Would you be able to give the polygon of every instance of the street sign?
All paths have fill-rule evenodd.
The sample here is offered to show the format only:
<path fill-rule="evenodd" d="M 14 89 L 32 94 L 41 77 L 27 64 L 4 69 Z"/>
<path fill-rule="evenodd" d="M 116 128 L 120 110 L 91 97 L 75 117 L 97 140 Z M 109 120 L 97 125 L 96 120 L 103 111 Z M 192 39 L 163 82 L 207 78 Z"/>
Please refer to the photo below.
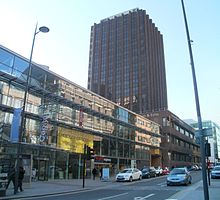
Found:
<path fill-rule="evenodd" d="M 204 128 L 203 130 L 202 128 L 203 135 L 204 137 L 213 136 L 213 128 Z"/>
<path fill-rule="evenodd" d="M 213 136 L 213 130 L 214 132 L 213 128 L 205 128 L 203 129 L 201 130 L 203 131 L 197 130 L 195 132 L 195 136 L 196 138 L 202 136 L 200 135 L 201 133 L 203 137 Z"/>

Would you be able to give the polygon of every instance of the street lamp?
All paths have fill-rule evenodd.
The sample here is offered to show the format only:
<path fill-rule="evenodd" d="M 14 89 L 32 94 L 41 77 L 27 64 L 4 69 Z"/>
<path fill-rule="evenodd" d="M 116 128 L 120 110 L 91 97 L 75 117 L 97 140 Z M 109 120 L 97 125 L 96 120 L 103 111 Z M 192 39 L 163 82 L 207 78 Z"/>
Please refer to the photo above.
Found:
<path fill-rule="evenodd" d="M 25 109 L 27 101 L 27 97 L 29 85 L 31 73 L 32 62 L 33 48 L 34 50 L 35 39 L 36 35 L 40 32 L 46 33 L 49 32 L 49 28 L 48 28 L 44 26 L 40 27 L 38 31 L 37 30 L 37 24 L 36 24 L 33 40 L 32 45 L 30 57 L 29 62 L 28 70 L 27 75 L 26 86 L 25 90 L 23 103 L 21 115 L 21 122 L 19 136 L 19 142 L 22 142 L 22 135 L 24 132 L 25 125 L 24 121 Z"/>
<path fill-rule="evenodd" d="M 200 149 L 201 153 L 202 171 L 203 184 L 204 196 L 205 200 L 209 200 L 209 192 L 207 182 L 206 165 L 205 150 L 205 146 L 204 135 L 202 127 L 202 119 L 200 109 L 199 99 L 197 85 L 195 70 L 193 57 L 191 44 L 192 42 L 192 40 L 190 38 L 188 27 L 185 10 L 184 3 L 184 2 L 185 1 L 181 0 L 184 18 L 185 25 L 188 43 L 189 52 L 190 56 L 191 65 L 192 75 L 193 79 L 194 91 L 196 106 L 198 122 L 198 127 L 200 135 Z"/>
<path fill-rule="evenodd" d="M 37 28 L 38 24 L 36 24 L 32 45 L 29 62 L 29 65 L 27 69 L 27 74 L 26 85 L 24 93 L 23 105 L 21 109 L 21 120 L 19 132 L 18 141 L 17 157 L 17 161 L 15 177 L 15 187 L 14 191 L 15 195 L 17 193 L 18 185 L 18 178 L 19 168 L 21 165 L 21 145 L 23 133 L 25 132 L 25 111 L 27 100 L 27 95 L 28 93 L 30 80 L 32 63 L 32 58 L 35 41 L 35 39 L 36 35 L 40 32 L 45 33 L 49 32 L 49 28 L 45 26 L 40 27 L 38 31 Z"/>

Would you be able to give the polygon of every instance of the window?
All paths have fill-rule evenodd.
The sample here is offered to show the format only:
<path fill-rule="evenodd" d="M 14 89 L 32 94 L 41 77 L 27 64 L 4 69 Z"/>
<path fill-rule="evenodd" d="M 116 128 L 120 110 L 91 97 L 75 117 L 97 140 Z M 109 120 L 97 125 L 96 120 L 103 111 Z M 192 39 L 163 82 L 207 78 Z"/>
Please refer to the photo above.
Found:
<path fill-rule="evenodd" d="M 24 61 L 24 60 L 17 57 L 15 57 L 14 68 L 15 71 L 13 72 L 19 75 L 22 74 L 26 74 L 26 76 L 28 72 L 27 71 L 28 66 L 29 66 L 28 62 Z"/>
<path fill-rule="evenodd" d="M 172 144 L 175 144 L 175 139 L 172 135 L 171 137 L 171 140 Z"/>
<path fill-rule="evenodd" d="M 179 130 L 179 126 L 175 124 L 174 123 L 174 127 L 178 132 Z"/>
<path fill-rule="evenodd" d="M 180 133 L 184 134 L 184 129 L 180 128 Z"/>
<path fill-rule="evenodd" d="M 0 63 L 2 63 L 8 66 L 12 67 L 13 65 L 14 56 L 11 54 L 7 52 L 2 49 L 0 49 Z"/>
<path fill-rule="evenodd" d="M 171 160 L 171 152 L 168 152 L 168 159 Z"/>
<path fill-rule="evenodd" d="M 167 142 L 170 142 L 170 136 L 171 135 L 167 134 Z"/>
<path fill-rule="evenodd" d="M 163 118 L 162 121 L 163 126 L 167 126 L 167 119 L 165 118 Z"/>

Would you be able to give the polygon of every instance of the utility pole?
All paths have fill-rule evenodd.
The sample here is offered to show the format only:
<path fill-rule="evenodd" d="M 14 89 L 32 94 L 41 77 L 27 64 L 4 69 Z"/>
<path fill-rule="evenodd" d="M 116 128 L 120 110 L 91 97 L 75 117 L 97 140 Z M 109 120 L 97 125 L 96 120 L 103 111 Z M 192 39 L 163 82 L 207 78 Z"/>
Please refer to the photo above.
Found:
<path fill-rule="evenodd" d="M 88 145 L 84 144 L 84 148 L 83 161 L 83 189 L 85 186 L 85 171 L 86 159 L 87 153 L 86 155 L 87 151 L 87 146 Z"/>
<path fill-rule="evenodd" d="M 189 33 L 186 15 L 185 11 L 184 2 L 185 1 L 181 0 L 184 18 L 185 25 L 188 43 L 189 52 L 190 56 L 191 65 L 193 80 L 194 90 L 196 106 L 198 122 L 198 126 L 200 138 L 200 147 L 201 153 L 202 171 L 203 184 L 204 196 L 205 200 L 209 200 L 209 194 L 207 181 L 206 166 L 205 147 L 204 136 L 202 128 L 202 121 L 200 109 L 199 99 L 197 85 L 196 76 L 195 72 L 193 56 L 192 52 L 191 41 Z"/>

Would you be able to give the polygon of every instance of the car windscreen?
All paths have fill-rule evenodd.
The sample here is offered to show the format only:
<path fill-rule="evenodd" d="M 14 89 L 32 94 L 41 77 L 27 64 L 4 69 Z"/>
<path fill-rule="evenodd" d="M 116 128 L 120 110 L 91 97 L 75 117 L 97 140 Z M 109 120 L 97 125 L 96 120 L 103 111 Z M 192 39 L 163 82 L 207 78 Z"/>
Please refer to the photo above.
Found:
<path fill-rule="evenodd" d="M 131 173 L 133 171 L 130 169 L 126 169 L 121 172 L 122 173 Z"/>
<path fill-rule="evenodd" d="M 140 170 L 143 172 L 148 172 L 150 170 L 147 168 L 145 169 Z"/>
<path fill-rule="evenodd" d="M 184 169 L 173 169 L 170 174 L 172 175 L 179 174 L 185 174 L 186 173 Z"/>
<path fill-rule="evenodd" d="M 214 170 L 220 170 L 220 166 L 216 166 L 215 165 Z"/>

